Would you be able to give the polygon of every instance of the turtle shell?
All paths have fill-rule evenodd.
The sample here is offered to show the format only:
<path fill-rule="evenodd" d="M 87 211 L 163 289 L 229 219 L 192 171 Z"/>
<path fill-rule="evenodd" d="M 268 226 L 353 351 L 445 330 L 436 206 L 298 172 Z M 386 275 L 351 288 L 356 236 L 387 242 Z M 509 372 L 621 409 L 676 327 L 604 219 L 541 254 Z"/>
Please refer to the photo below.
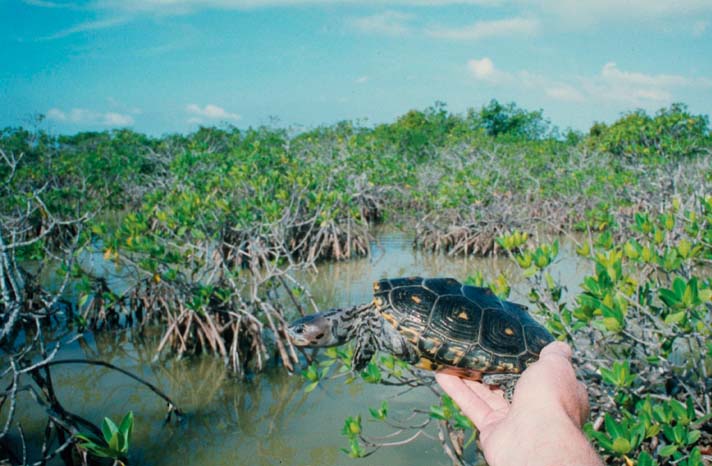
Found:
<path fill-rule="evenodd" d="M 528 314 L 526 306 L 499 299 L 490 289 L 465 285 L 452 278 L 434 278 L 411 277 L 407 278 L 382 279 L 374 284 L 374 302 L 384 318 L 400 332 L 420 353 L 420 367 L 432 370 L 444 370 L 475 379 L 486 373 L 519 373 L 537 359 L 542 348 L 554 339 L 548 331 Z"/>

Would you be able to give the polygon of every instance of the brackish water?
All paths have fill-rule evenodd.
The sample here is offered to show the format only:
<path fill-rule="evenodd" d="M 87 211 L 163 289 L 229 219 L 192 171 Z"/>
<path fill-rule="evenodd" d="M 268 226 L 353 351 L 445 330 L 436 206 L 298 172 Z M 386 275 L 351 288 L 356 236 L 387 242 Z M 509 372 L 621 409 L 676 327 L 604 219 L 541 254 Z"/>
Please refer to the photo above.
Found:
<path fill-rule="evenodd" d="M 339 449 L 347 447 L 347 440 L 340 433 L 345 417 L 361 414 L 366 434 L 377 435 L 389 432 L 376 423 L 368 421 L 368 407 L 378 407 L 382 400 L 388 400 L 391 416 L 404 418 L 414 409 L 426 410 L 438 400 L 427 387 L 403 393 L 403 388 L 367 384 L 360 381 L 347 385 L 340 379 L 326 381 L 311 393 L 305 395 L 303 378 L 275 367 L 242 382 L 230 376 L 219 359 L 211 356 L 151 362 L 160 335 L 157 329 L 136 337 L 131 331 L 105 332 L 70 343 L 63 348 L 57 359 L 80 357 L 107 361 L 133 372 L 161 388 L 187 413 L 184 421 L 163 424 L 165 410 L 162 401 L 151 392 L 130 379 L 104 368 L 81 366 L 56 366 L 53 371 L 60 398 L 66 408 L 99 424 L 105 415 L 118 420 L 129 410 L 134 410 L 135 422 L 131 452 L 132 463 L 151 465 L 352 465 L 356 466 L 451 465 L 437 440 L 421 437 L 408 445 L 382 449 L 367 458 L 353 461 Z M 371 300 L 371 283 L 379 278 L 409 275 L 452 276 L 462 280 L 479 269 L 489 279 L 503 271 L 514 279 L 512 300 L 524 302 L 525 287 L 512 263 L 506 259 L 456 258 L 413 251 L 410 238 L 398 233 L 384 233 L 373 247 L 373 257 L 341 263 L 322 263 L 317 272 L 300 276 L 322 308 L 352 305 Z M 552 267 L 553 276 L 572 291 L 586 272 L 569 247 L 563 246 L 560 255 L 562 259 Z M 43 416 L 32 403 L 23 404 L 20 419 L 31 446 L 44 430 Z"/>

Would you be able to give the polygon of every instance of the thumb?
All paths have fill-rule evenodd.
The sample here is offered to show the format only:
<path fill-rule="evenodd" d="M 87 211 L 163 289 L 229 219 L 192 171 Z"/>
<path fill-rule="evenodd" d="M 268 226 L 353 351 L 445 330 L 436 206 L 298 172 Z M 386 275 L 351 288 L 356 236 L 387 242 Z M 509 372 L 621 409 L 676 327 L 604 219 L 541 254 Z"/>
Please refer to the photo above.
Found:
<path fill-rule="evenodd" d="M 540 359 L 548 358 L 553 357 L 562 357 L 570 361 L 572 356 L 572 351 L 571 347 L 567 344 L 563 342 L 559 341 L 554 341 L 543 348 L 540 353 Z"/>

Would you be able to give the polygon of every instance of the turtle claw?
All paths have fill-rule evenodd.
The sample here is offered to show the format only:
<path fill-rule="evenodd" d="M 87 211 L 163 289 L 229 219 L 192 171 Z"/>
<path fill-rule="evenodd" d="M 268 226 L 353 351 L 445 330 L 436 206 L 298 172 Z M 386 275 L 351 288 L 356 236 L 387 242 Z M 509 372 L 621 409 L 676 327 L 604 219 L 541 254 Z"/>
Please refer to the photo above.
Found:
<path fill-rule="evenodd" d="M 519 374 L 513 374 L 503 373 L 501 374 L 487 374 L 483 376 L 482 383 L 491 386 L 496 386 L 503 391 L 504 398 L 511 404 L 513 397 L 516 384 L 520 376 Z"/>

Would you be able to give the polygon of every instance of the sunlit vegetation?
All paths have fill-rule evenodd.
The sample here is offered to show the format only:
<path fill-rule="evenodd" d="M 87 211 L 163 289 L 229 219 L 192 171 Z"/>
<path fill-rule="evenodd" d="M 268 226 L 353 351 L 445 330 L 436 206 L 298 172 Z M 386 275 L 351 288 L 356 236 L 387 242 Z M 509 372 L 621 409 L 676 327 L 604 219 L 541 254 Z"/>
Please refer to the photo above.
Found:
<path fill-rule="evenodd" d="M 189 135 L 146 136 L 127 130 L 59 136 L 44 131 L 9 128 L 0 131 L 0 282 L 2 295 L 0 335 L 7 389 L 0 398 L 5 437 L 13 423 L 15 399 L 25 376 L 41 387 L 51 386 L 49 363 L 54 356 L 43 336 L 47 329 L 66 333 L 112 328 L 158 326 L 162 334 L 155 358 L 214 353 L 240 378 L 276 363 L 294 371 L 307 358 L 305 373 L 310 389 L 335 372 L 348 369 L 348 348 L 328 351 L 318 362 L 299 355 L 284 331 L 290 318 L 317 310 L 308 290 L 293 277 L 296 270 L 314 269 L 319 262 L 369 255 L 374 224 L 389 222 L 414 233 L 414 247 L 446 254 L 506 255 L 516 262 L 531 285 L 530 306 L 545 319 L 553 333 L 575 346 L 576 363 L 591 388 L 594 411 L 586 431 L 611 464 L 702 464 L 702 457 L 711 455 L 710 398 L 712 299 L 710 267 L 712 263 L 712 138 L 707 117 L 692 114 L 680 103 L 651 115 L 635 110 L 609 125 L 596 123 L 587 134 L 555 129 L 541 114 L 494 101 L 458 116 L 439 103 L 423 111 L 410 111 L 392 123 L 367 128 L 348 121 L 297 133 L 277 128 L 203 128 Z M 87 433 L 87 427 L 59 415 L 48 422 L 57 433 L 54 454 L 71 461 L 65 450 L 75 434 L 81 452 L 126 459 L 130 426 Z M 575 297 L 556 283 L 546 270 L 558 258 L 558 244 L 536 241 L 540 233 L 574 235 L 579 254 L 591 262 L 591 272 Z M 446 397 L 412 427 L 414 436 L 428 425 L 437 425 L 447 455 L 461 463 L 471 427 Z M 433 384 L 428 377 L 383 354 L 359 378 L 369 383 Z M 383 445 L 363 435 L 359 416 L 344 425 L 352 457 L 368 454 Z M 507 296 L 510 287 L 505 276 L 490 283 L 496 293 Z M 370 411 L 373 418 L 390 423 L 387 404 Z"/>

